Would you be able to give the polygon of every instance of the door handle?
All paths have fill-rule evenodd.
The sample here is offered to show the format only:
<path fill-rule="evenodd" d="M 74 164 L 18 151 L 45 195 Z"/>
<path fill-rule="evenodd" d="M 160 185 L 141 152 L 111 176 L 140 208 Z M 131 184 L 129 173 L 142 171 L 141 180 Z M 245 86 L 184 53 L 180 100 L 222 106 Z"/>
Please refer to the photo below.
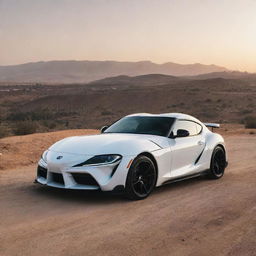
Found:
<path fill-rule="evenodd" d="M 198 141 L 198 145 L 204 145 L 206 143 L 203 141 Z"/>

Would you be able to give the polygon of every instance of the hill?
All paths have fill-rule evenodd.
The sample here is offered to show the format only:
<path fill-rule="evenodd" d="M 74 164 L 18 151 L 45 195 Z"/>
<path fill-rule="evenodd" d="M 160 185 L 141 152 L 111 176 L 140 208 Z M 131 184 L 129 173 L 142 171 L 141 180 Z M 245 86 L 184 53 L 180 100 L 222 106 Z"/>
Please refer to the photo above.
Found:
<path fill-rule="evenodd" d="M 195 79 L 211 79 L 216 78 L 233 79 L 241 79 L 249 81 L 256 81 L 256 74 L 254 73 L 243 72 L 235 71 L 224 71 L 222 72 L 215 72 L 203 74 L 195 76 L 186 77 L 186 78 Z"/>
<path fill-rule="evenodd" d="M 85 83 L 109 77 L 120 76 L 138 76 L 148 74 L 160 74 L 176 76 L 194 76 L 207 73 L 228 71 L 226 68 L 214 65 L 192 64 L 179 64 L 170 62 L 162 64 L 157 64 L 149 61 L 129 62 L 105 61 L 72 61 L 58 61 L 38 62 L 6 66 L 0 66 L 0 83 L 12 83 L 16 82 L 21 83 L 29 83 L 33 82 L 42 83 Z"/>
<path fill-rule="evenodd" d="M 156 85 L 173 83 L 174 82 L 181 81 L 182 79 L 178 77 L 168 75 L 158 74 L 146 74 L 148 75 L 134 76 L 135 77 L 125 75 L 113 77 L 109 77 L 99 80 L 94 81 L 89 84 L 94 85 L 115 85 L 119 86 L 124 85 L 148 85 L 152 86 Z"/>
<path fill-rule="evenodd" d="M 245 122 L 246 119 L 255 120 L 255 108 L 256 86 L 251 82 L 239 79 L 226 79 L 222 78 L 202 79 L 193 80 L 155 74 L 150 75 L 130 77 L 124 76 L 105 79 L 91 84 L 61 85 L 56 86 L 46 85 L 26 85 L 0 86 L 0 137 L 15 134 L 19 134 L 57 130 L 65 129 L 90 128 L 99 128 L 104 125 L 110 124 L 121 117 L 128 114 L 139 112 L 161 113 L 172 112 L 182 112 L 193 115 L 206 122 L 236 123 Z"/>

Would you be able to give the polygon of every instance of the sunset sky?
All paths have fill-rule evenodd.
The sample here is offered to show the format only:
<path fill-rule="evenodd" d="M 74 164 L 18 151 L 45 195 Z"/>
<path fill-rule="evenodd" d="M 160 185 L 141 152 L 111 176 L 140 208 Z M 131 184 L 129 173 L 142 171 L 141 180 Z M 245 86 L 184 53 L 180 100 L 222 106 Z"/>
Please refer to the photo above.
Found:
<path fill-rule="evenodd" d="M 51 60 L 110 60 L 129 61 L 150 60 L 157 63 L 169 62 L 214 64 L 226 67 L 233 70 L 256 72 L 256 0 L 0 0 L 0 65 L 18 64 L 32 61 Z"/>

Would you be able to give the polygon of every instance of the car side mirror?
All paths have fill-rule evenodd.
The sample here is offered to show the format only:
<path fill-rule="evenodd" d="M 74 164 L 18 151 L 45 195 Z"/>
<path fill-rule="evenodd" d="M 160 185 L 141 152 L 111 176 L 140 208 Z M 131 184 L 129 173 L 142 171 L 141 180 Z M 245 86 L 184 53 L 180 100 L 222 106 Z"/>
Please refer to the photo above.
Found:
<path fill-rule="evenodd" d="M 178 138 L 185 137 L 189 136 L 189 131 L 188 131 L 184 129 L 179 129 L 178 128 L 177 133 L 175 136 L 172 131 L 169 137 L 173 139 L 177 138 L 178 136 Z"/>
<path fill-rule="evenodd" d="M 178 129 L 177 131 L 177 135 L 174 137 L 185 137 L 189 136 L 189 131 L 188 131 L 184 129 Z"/>
<path fill-rule="evenodd" d="M 109 127 L 107 126 L 103 126 L 101 129 L 101 133 L 105 133 L 103 132 Z"/>

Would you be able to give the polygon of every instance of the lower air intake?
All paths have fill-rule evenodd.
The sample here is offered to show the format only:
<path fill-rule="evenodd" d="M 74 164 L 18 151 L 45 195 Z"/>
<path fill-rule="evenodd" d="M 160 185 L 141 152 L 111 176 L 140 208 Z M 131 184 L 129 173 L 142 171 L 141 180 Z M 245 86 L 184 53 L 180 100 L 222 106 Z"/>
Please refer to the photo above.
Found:
<path fill-rule="evenodd" d="M 52 175 L 52 181 L 56 182 L 57 183 L 64 184 L 64 182 L 63 175 L 58 173 L 51 173 Z"/>
<path fill-rule="evenodd" d="M 38 166 L 37 171 L 37 175 L 38 177 L 42 177 L 46 179 L 47 177 L 47 169 L 41 166 Z"/>
<path fill-rule="evenodd" d="M 98 184 L 94 178 L 89 174 L 84 173 L 80 174 L 82 173 L 73 173 L 72 175 L 75 181 L 79 184 L 83 185 L 98 186 Z"/>

